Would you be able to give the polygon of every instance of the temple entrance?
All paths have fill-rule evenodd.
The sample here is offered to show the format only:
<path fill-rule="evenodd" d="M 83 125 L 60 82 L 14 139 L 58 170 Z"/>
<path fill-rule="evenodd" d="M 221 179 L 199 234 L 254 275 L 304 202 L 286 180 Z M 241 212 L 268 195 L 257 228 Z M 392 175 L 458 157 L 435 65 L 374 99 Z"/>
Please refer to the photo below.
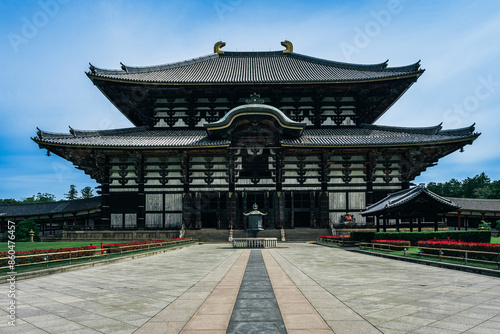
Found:
<path fill-rule="evenodd" d="M 293 192 L 293 200 L 294 222 L 294 227 L 310 227 L 311 198 L 310 193 L 306 192 Z"/>
<path fill-rule="evenodd" d="M 247 210 L 250 211 L 252 207 L 255 202 L 258 206 L 259 210 L 264 212 L 266 200 L 265 195 L 264 193 L 250 192 L 248 193 L 247 194 Z"/>
<path fill-rule="evenodd" d="M 206 192 L 201 194 L 200 203 L 201 207 L 200 208 L 200 216 L 202 224 L 202 228 L 218 228 L 218 212 L 221 205 L 220 198 L 216 192 Z"/>
<path fill-rule="evenodd" d="M 309 211 L 299 210 L 301 211 L 295 210 L 294 213 L 294 226 L 297 227 L 310 227 L 310 213 Z"/>
<path fill-rule="evenodd" d="M 215 212 L 206 212 L 206 211 L 201 213 L 201 219 L 203 224 L 202 227 L 205 228 L 216 228 L 217 226 L 217 213 Z"/>

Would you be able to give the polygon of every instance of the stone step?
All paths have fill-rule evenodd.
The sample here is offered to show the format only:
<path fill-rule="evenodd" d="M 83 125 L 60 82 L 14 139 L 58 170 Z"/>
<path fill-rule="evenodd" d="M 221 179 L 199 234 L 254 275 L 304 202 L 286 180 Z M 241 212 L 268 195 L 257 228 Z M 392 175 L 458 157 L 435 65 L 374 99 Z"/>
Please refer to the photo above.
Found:
<path fill-rule="evenodd" d="M 328 235 L 330 234 L 329 229 L 324 229 L 320 228 L 316 229 L 310 228 L 297 228 L 293 229 L 285 229 L 285 238 L 287 242 L 301 242 L 316 241 L 319 236 Z M 191 237 L 201 242 L 228 242 L 229 234 L 229 230 L 225 229 L 206 228 L 198 230 L 186 230 L 185 235 L 187 237 Z M 279 242 L 281 239 L 281 229 L 266 229 L 258 233 L 258 238 L 277 238 Z M 233 238 L 241 238 L 252 237 L 252 233 L 248 233 L 243 230 L 233 230 Z"/>

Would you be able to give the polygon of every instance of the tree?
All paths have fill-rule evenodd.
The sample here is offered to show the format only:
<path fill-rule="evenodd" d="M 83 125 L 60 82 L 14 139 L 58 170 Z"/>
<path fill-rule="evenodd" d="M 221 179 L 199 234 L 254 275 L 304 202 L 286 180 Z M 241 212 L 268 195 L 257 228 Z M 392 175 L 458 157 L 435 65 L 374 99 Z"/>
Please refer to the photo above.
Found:
<path fill-rule="evenodd" d="M 75 185 L 70 185 L 70 189 L 68 193 L 66 195 L 65 193 L 65 198 L 69 200 L 73 200 L 77 199 L 78 192 Z"/>
<path fill-rule="evenodd" d="M 32 229 L 34 233 L 34 241 L 39 241 L 39 234 L 40 230 L 37 223 L 31 218 L 28 218 L 16 224 L 14 233 L 16 242 L 25 241 L 30 241 L 30 235 L 29 233 Z M 7 240 L 9 233 L 4 233 L 2 239 Z"/>
<path fill-rule="evenodd" d="M 461 182 L 455 179 L 442 183 L 431 182 L 426 185 L 427 189 L 439 195 L 448 197 L 469 198 L 492 199 L 500 199 L 500 180 L 491 182 L 490 178 L 483 172 L 471 178 L 469 177 Z"/>
<path fill-rule="evenodd" d="M 0 205 L 4 205 L 17 204 L 19 203 L 17 200 L 13 199 L 0 199 Z"/>
<path fill-rule="evenodd" d="M 464 198 L 477 198 L 478 194 L 475 193 L 480 189 L 486 188 L 490 185 L 490 179 L 483 171 L 481 174 L 477 175 L 472 178 L 467 178 L 462 182 L 462 186 L 463 194 Z M 488 192 L 487 190 L 483 189 L 479 194 Z"/>
<path fill-rule="evenodd" d="M 93 190 L 90 186 L 86 186 L 88 187 L 85 187 L 80 191 L 82 200 L 83 199 L 86 199 L 94 197 Z"/>

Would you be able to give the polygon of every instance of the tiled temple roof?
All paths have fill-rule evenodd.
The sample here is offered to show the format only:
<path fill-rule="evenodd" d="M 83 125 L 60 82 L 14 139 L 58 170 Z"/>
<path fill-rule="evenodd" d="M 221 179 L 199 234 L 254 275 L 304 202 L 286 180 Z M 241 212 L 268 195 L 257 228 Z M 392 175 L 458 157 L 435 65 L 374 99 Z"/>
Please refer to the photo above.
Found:
<path fill-rule="evenodd" d="M 500 212 L 500 199 L 485 199 L 463 198 L 456 198 L 448 197 L 447 199 L 451 200 L 458 205 L 462 211 L 467 211 L 488 212 Z"/>
<path fill-rule="evenodd" d="M 295 53 L 284 53 L 280 51 L 272 51 L 268 52 L 226 52 L 222 54 L 213 54 L 185 61 L 150 67 L 134 67 L 121 64 L 122 70 L 111 70 L 101 69 L 91 65 L 90 70 L 87 74 L 90 78 L 115 80 L 133 82 L 186 84 L 193 83 L 247 83 L 251 84 L 260 83 L 287 83 L 310 82 L 345 82 L 379 80 L 411 76 L 419 76 L 422 72 L 419 62 L 411 65 L 400 67 L 387 67 L 387 62 L 371 65 L 352 64 L 326 60 Z"/>
<path fill-rule="evenodd" d="M 20 217 L 37 216 L 64 213 L 72 213 L 91 210 L 100 208 L 101 204 L 101 196 L 85 199 L 81 199 L 68 201 L 64 201 L 41 203 L 17 204 L 7 205 L 0 205 L 0 215 L 7 217 Z"/>
<path fill-rule="evenodd" d="M 470 126 L 468 132 L 462 129 L 454 130 L 441 130 L 441 126 L 425 128 L 412 128 L 369 125 L 363 125 L 359 127 L 346 127 L 315 129 L 305 129 L 300 138 L 282 138 L 281 143 L 286 146 L 358 146 L 411 145 L 441 143 L 471 140 L 475 139 L 479 134 L 473 132 L 474 128 Z M 59 146 L 124 148 L 129 147 L 142 147 L 146 148 L 167 147 L 171 148 L 229 146 L 231 140 L 225 139 L 210 139 L 205 130 L 156 129 L 149 130 L 145 127 L 136 127 L 123 129 L 94 131 L 81 131 L 71 129 L 69 134 L 57 134 L 39 130 L 37 136 L 33 140 L 38 143 Z"/>
<path fill-rule="evenodd" d="M 460 206 L 449 199 L 438 195 L 421 186 L 417 186 L 415 187 L 392 193 L 383 199 L 367 207 L 365 211 L 361 212 L 362 216 L 381 214 L 396 210 L 403 207 L 418 197 L 423 195 L 428 198 L 429 203 L 434 202 L 439 203 L 441 207 L 449 211 L 441 211 L 444 212 L 452 211 Z"/>

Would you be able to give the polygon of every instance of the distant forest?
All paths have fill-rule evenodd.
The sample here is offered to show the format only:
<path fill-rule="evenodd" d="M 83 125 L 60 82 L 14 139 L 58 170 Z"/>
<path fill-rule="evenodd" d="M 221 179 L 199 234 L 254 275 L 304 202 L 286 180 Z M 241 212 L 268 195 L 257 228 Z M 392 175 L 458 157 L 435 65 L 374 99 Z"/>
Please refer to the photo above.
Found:
<path fill-rule="evenodd" d="M 0 205 L 22 204 L 35 203 L 56 202 L 56 196 L 52 194 L 48 193 L 40 193 L 40 192 L 35 195 L 20 200 L 12 199 L 0 199 Z M 71 185 L 69 192 L 64 195 L 64 200 L 84 199 L 94 197 L 93 190 L 92 188 L 88 186 L 80 190 L 80 196 L 78 192 L 75 185 Z"/>
<path fill-rule="evenodd" d="M 492 181 L 484 172 L 471 178 L 469 177 L 462 181 L 453 178 L 449 181 L 442 183 L 429 182 L 426 186 L 426 188 L 439 195 L 447 197 L 466 198 L 493 199 L 500 199 L 500 180 Z"/>

